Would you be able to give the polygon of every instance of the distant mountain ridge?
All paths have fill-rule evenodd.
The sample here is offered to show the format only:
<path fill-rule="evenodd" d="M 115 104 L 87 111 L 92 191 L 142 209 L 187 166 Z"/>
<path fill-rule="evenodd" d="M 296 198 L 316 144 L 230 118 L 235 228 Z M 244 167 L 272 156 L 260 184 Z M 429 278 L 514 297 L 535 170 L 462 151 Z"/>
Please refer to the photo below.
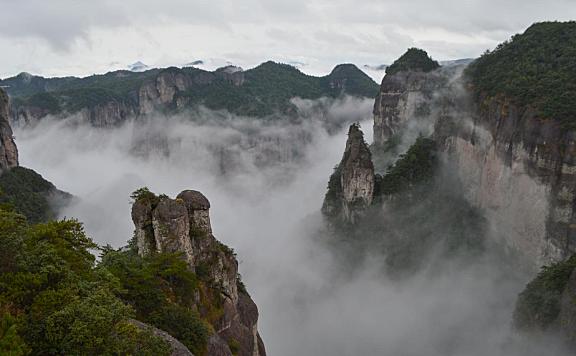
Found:
<path fill-rule="evenodd" d="M 336 97 L 344 94 L 361 97 L 376 97 L 379 85 L 352 63 L 337 65 L 330 74 L 320 77 L 307 75 L 290 65 L 269 61 L 245 71 L 240 68 L 221 68 L 211 72 L 192 67 L 174 67 L 153 69 L 137 72 L 122 70 L 81 78 L 74 77 L 46 78 L 25 73 L 0 81 L 0 86 L 4 87 L 12 99 L 11 120 L 22 123 L 31 123 L 48 115 L 63 116 L 74 114 L 82 116 L 95 126 L 114 126 L 129 118 L 158 112 L 171 113 L 202 105 L 214 110 L 225 110 L 240 115 L 262 117 L 278 114 L 285 115 L 293 114 L 296 109 L 290 100 L 294 97 L 313 99 L 324 97 Z"/>

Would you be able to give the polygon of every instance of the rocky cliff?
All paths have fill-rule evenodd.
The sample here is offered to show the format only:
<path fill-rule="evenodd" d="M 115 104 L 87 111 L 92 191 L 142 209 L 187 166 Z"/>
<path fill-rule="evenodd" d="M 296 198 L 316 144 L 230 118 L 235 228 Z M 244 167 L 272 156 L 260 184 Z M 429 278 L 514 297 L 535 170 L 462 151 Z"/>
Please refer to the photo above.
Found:
<path fill-rule="evenodd" d="M 31 169 L 20 167 L 18 160 L 18 150 L 15 143 L 9 119 L 9 99 L 6 93 L 0 88 L 0 204 L 6 204 L 13 207 L 15 211 L 26 217 L 30 223 L 46 222 L 57 218 L 58 212 L 72 200 L 73 196 L 56 188 L 52 183 L 46 180 L 39 174 Z"/>
<path fill-rule="evenodd" d="M 436 92 L 446 84 L 447 75 L 441 75 L 435 70 L 439 68 L 439 64 L 427 55 L 425 51 L 415 48 L 411 48 L 391 65 L 387 69 L 374 104 L 374 144 L 377 148 L 385 145 L 388 141 L 410 125 L 415 126 L 423 126 L 421 121 L 431 115 L 432 106 L 431 101 L 435 98 Z"/>
<path fill-rule="evenodd" d="M 378 146 L 385 145 L 388 140 L 399 134 L 410 125 L 425 124 L 428 120 L 432 110 L 436 108 L 432 103 L 438 90 L 446 86 L 447 76 L 437 72 L 426 72 L 419 70 L 413 71 L 402 71 L 392 74 L 387 74 L 383 79 L 379 93 L 375 100 L 373 113 L 374 117 L 374 144 Z"/>
<path fill-rule="evenodd" d="M 349 129 L 344 155 L 341 161 L 330 178 L 329 187 L 322 209 L 323 213 L 334 221 L 341 221 L 347 224 L 353 224 L 357 223 L 367 209 L 372 203 L 374 194 L 375 180 L 374 168 L 371 157 L 371 153 L 365 140 L 358 124 L 352 124 Z"/>
<path fill-rule="evenodd" d="M 385 77 L 375 104 L 374 115 L 375 146 L 384 144 L 394 135 L 403 136 L 413 126 L 427 134 L 433 133 L 446 157 L 453 165 L 464 187 L 464 193 L 471 203 L 483 210 L 492 230 L 492 235 L 513 251 L 525 257 L 534 267 L 566 258 L 576 250 L 573 230 L 576 225 L 573 215 L 575 173 L 574 164 L 574 132 L 561 129 L 560 123 L 540 117 L 532 107 L 516 105 L 513 100 L 504 96 L 491 97 L 484 95 L 476 97 L 466 78 L 461 77 L 462 68 L 439 69 L 426 73 L 419 71 L 401 71 Z M 435 126 L 429 132 L 421 128 L 424 123 Z"/>
<path fill-rule="evenodd" d="M 539 118 L 530 108 L 519 107 L 505 98 L 495 99 L 483 98 L 467 124 L 455 133 L 444 137 L 443 146 L 450 160 L 454 162 L 468 197 L 472 202 L 483 209 L 492 226 L 494 235 L 500 237 L 510 248 L 524 256 L 536 266 L 563 260 L 575 251 L 573 206 L 575 177 L 573 132 L 562 132 L 556 123 Z M 446 123 L 440 123 L 440 128 Z"/>
<path fill-rule="evenodd" d="M 510 251 L 524 258 L 526 265 L 533 268 L 565 259 L 576 251 L 576 137 L 570 120 L 562 115 L 572 112 L 570 101 L 565 98 L 570 91 L 559 78 L 569 75 L 564 66 L 554 66 L 541 64 L 559 60 L 565 51 L 568 58 L 571 45 L 555 44 L 559 56 L 549 55 L 550 51 L 544 50 L 524 56 L 519 51 L 523 48 L 537 48 L 538 43 L 523 43 L 525 37 L 531 41 L 556 43 L 557 39 L 576 30 L 576 25 L 552 23 L 532 26 L 524 36 L 516 36 L 514 40 L 472 64 L 473 70 L 465 70 L 465 66 L 439 67 L 424 51 L 411 49 L 390 67 L 383 81 L 374 106 L 374 143 L 371 147 L 378 173 L 384 174 L 387 167 L 413 144 L 419 135 L 431 137 L 437 142 L 439 151 L 459 179 L 465 197 L 474 206 L 482 211 L 489 225 L 489 235 Z M 525 67 L 528 73 L 533 66 L 543 65 L 540 76 L 528 77 L 510 65 L 510 61 L 519 61 L 515 65 Z M 549 88 L 556 79 L 561 91 L 552 88 L 542 94 L 521 86 L 530 81 L 534 87 Z M 506 80 L 506 70 L 497 78 L 490 74 L 501 67 L 511 68 Z M 341 192 L 354 190 L 354 186 L 344 181 Z M 332 204 L 324 204 L 324 211 L 330 213 Z M 533 98 L 532 104 L 526 102 L 525 97 Z M 538 39 L 543 36 L 548 40 Z"/>
<path fill-rule="evenodd" d="M 0 170 L 4 170 L 13 167 L 18 166 L 18 151 L 15 143 L 9 119 L 9 102 L 7 94 L 0 88 Z"/>
<path fill-rule="evenodd" d="M 164 196 L 157 197 L 150 193 L 141 194 L 134 203 L 132 209 L 132 218 L 135 225 L 135 239 L 139 254 L 144 256 L 156 252 L 181 253 L 190 268 L 204 284 L 196 297 L 198 310 L 201 315 L 209 320 L 215 331 L 208 344 L 208 355 L 218 355 L 266 356 L 265 349 L 257 329 L 258 313 L 257 307 L 246 291 L 239 277 L 238 270 L 238 263 L 232 250 L 217 240 L 212 234 L 209 212 L 210 204 L 206 197 L 199 192 L 191 190 L 182 191 L 174 200 Z"/>

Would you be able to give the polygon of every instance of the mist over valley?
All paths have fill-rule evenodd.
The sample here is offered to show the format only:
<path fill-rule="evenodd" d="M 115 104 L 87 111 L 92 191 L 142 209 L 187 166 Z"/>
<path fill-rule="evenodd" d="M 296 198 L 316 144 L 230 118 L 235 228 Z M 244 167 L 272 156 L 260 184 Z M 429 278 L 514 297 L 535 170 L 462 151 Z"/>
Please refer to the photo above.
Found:
<path fill-rule="evenodd" d="M 393 61 L 385 54 L 377 61 L 366 53 L 349 56 L 358 65 L 342 61 L 320 76 L 306 73 L 310 58 L 269 61 L 244 69 L 229 61 L 212 71 L 211 60 L 196 60 L 183 66 L 150 66 L 139 60 L 127 70 L 113 70 L 99 75 L 53 77 L 22 73 L 0 79 L 0 261 L 0 355 L 133 355 L 285 356 L 298 355 L 505 356 L 572 355 L 576 349 L 576 200 L 575 70 L 571 61 L 576 47 L 576 22 L 535 22 L 485 52 L 463 51 L 459 57 L 434 56 L 444 44 L 423 40 L 405 48 Z M 478 40 L 430 30 L 430 35 L 476 45 Z M 350 38 L 322 35 L 339 47 L 359 36 L 352 25 Z M 272 31 L 276 39 L 289 35 Z M 229 53 L 250 62 L 247 55 Z"/>

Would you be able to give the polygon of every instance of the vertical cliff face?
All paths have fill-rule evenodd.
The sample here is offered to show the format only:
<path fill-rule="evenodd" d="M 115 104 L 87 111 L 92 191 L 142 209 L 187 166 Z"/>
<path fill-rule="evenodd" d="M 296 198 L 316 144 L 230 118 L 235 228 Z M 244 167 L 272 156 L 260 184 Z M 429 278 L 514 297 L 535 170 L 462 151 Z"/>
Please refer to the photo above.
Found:
<path fill-rule="evenodd" d="M 440 67 L 438 63 L 428 56 L 425 51 L 415 48 L 411 48 L 386 69 L 386 73 L 375 101 L 374 108 L 374 143 L 376 147 L 384 145 L 388 139 L 396 135 L 414 120 L 425 118 L 430 115 L 431 109 L 430 102 L 434 97 L 436 91 L 446 84 L 446 76 L 434 71 Z"/>
<path fill-rule="evenodd" d="M 369 148 L 364 139 L 362 131 L 357 123 L 350 126 L 345 152 L 341 161 L 330 179 L 328 192 L 325 198 L 322 210 L 325 215 L 329 217 L 348 224 L 355 224 L 372 203 L 374 194 L 375 178 L 374 169 Z"/>
<path fill-rule="evenodd" d="M 575 251 L 573 205 L 575 201 L 574 134 L 563 130 L 553 121 L 540 119 L 530 108 L 518 107 L 505 98 L 493 99 L 481 98 L 468 122 L 456 131 L 444 136 L 443 147 L 449 158 L 454 162 L 470 200 L 483 209 L 492 226 L 494 234 L 504 240 L 509 247 L 523 255 L 536 266 L 562 260 Z M 453 124 L 440 121 L 437 132 L 442 133 L 444 126 Z"/>
<path fill-rule="evenodd" d="M 519 107 L 504 97 L 493 98 L 481 97 L 474 100 L 472 93 L 458 74 L 462 70 L 450 71 L 441 69 L 426 73 L 420 71 L 400 72 L 385 77 L 374 110 L 374 134 L 375 146 L 384 144 L 394 135 L 401 135 L 409 125 L 419 125 L 425 121 L 434 125 L 434 135 L 439 142 L 441 150 L 453 165 L 464 187 L 465 195 L 474 206 L 482 209 L 497 240 L 526 259 L 534 267 L 564 259 L 576 250 L 575 230 L 576 222 L 574 215 L 576 172 L 575 166 L 576 150 L 574 132 L 565 130 L 552 120 L 544 120 L 528 107 Z"/>
<path fill-rule="evenodd" d="M 344 155 L 341 164 L 342 175 L 341 180 L 343 196 L 343 213 L 346 220 L 354 223 L 361 214 L 371 205 L 374 191 L 374 167 L 371 158 L 371 154 L 364 139 L 363 134 L 358 125 L 352 124 L 349 130 L 348 139 Z"/>
<path fill-rule="evenodd" d="M 155 78 L 155 79 L 146 83 L 139 89 L 138 95 L 139 109 L 138 107 L 139 114 L 149 114 L 157 110 L 165 109 L 177 105 L 177 101 L 175 100 L 175 96 L 179 91 L 183 91 L 189 88 L 192 84 L 190 78 L 181 72 L 176 70 L 166 70 Z"/>
<path fill-rule="evenodd" d="M 14 139 L 9 120 L 9 102 L 7 94 L 0 88 L 0 170 L 4 170 L 9 168 L 18 166 L 18 151 Z"/>
<path fill-rule="evenodd" d="M 402 71 L 392 74 L 387 74 L 382 81 L 380 92 L 376 98 L 373 111 L 374 117 L 374 145 L 384 145 L 388 139 L 399 134 L 401 130 L 414 121 L 427 118 L 431 110 L 430 101 L 433 100 L 435 92 L 446 84 L 446 78 L 436 72 L 425 72 L 419 70 L 415 71 Z"/>
<path fill-rule="evenodd" d="M 215 316 L 204 306 L 198 306 L 199 312 L 210 319 L 216 333 L 209 341 L 208 355 L 233 355 L 229 345 L 234 345 L 236 354 L 246 356 L 266 356 L 265 350 L 257 328 L 258 310 L 255 304 L 245 290 L 239 278 L 238 263 L 232 250 L 218 241 L 212 234 L 209 213 L 210 203 L 202 193 L 191 190 L 182 191 L 174 200 L 164 196 L 144 196 L 136 200 L 132 209 L 132 218 L 135 225 L 135 236 L 139 255 L 145 255 L 155 252 L 177 252 L 181 253 L 191 269 L 201 278 L 207 282 L 207 288 L 218 291 L 220 303 L 218 307 L 222 312 Z M 200 300 L 207 296 L 198 295 L 196 299 Z"/>
<path fill-rule="evenodd" d="M 124 102 L 116 100 L 112 100 L 95 106 L 90 108 L 85 108 L 78 113 L 88 122 L 97 127 L 111 127 L 118 126 L 130 117 L 134 116 L 134 110 L 132 106 Z"/>

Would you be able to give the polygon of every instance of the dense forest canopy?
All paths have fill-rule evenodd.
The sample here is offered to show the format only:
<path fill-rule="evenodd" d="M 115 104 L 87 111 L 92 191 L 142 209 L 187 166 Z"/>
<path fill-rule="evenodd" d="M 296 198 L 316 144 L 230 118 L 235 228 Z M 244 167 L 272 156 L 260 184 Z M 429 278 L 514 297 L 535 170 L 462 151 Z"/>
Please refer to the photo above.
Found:
<path fill-rule="evenodd" d="M 46 222 L 52 219 L 56 218 L 56 209 L 59 203 L 64 203 L 73 197 L 69 194 L 57 190 L 55 186 L 33 170 L 23 167 L 15 167 L 0 174 L 0 204 L 10 208 L 25 216 L 30 223 Z"/>
<path fill-rule="evenodd" d="M 503 95 L 523 106 L 529 106 L 535 109 L 542 118 L 557 120 L 567 127 L 574 128 L 574 119 L 576 115 L 576 48 L 576 22 L 544 22 L 532 25 L 522 34 L 515 35 L 509 40 L 499 45 L 495 50 L 487 52 L 469 66 L 467 73 L 478 93 L 492 97 Z"/>
<path fill-rule="evenodd" d="M 439 63 L 431 58 L 426 51 L 416 48 L 409 48 L 406 53 L 405 53 L 393 63 L 393 64 L 386 68 L 386 74 L 392 75 L 398 72 L 404 71 L 417 70 L 425 72 L 431 71 L 440 67 Z"/>

